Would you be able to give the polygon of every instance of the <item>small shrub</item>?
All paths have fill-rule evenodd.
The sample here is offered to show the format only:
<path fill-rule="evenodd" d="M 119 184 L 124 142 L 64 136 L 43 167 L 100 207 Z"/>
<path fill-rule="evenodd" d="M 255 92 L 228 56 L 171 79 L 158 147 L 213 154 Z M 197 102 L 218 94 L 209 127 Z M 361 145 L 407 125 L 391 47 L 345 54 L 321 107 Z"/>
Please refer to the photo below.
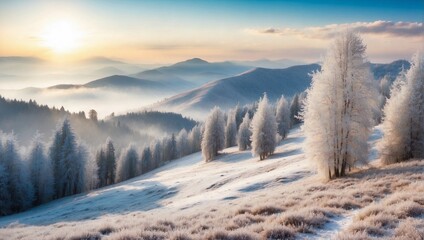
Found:
<path fill-rule="evenodd" d="M 379 205 L 372 205 L 367 207 L 358 213 L 356 217 L 357 217 L 358 220 L 363 220 L 368 217 L 377 215 L 378 214 L 384 211 L 384 209 Z"/>
<path fill-rule="evenodd" d="M 422 206 L 415 202 L 408 201 L 397 205 L 395 209 L 396 213 L 396 214 L 399 218 L 414 217 L 418 217 L 424 214 L 424 206 Z"/>
<path fill-rule="evenodd" d="M 264 231 L 262 237 L 264 238 L 262 239 L 273 240 L 278 240 L 282 239 L 289 240 L 295 239 L 295 233 L 290 229 L 286 227 L 282 226 L 276 226 L 274 227 L 273 227 Z"/>
<path fill-rule="evenodd" d="M 385 235 L 385 231 L 379 226 L 371 226 L 369 223 L 365 222 L 357 222 L 353 224 L 348 228 L 349 232 L 354 233 L 361 233 L 363 232 L 369 235 L 376 237 L 381 237 Z"/>
<path fill-rule="evenodd" d="M 254 215 L 263 215 L 268 216 L 274 214 L 280 213 L 284 210 L 283 209 L 276 207 L 268 205 L 264 205 L 266 206 L 262 206 L 254 208 L 251 213 Z"/>

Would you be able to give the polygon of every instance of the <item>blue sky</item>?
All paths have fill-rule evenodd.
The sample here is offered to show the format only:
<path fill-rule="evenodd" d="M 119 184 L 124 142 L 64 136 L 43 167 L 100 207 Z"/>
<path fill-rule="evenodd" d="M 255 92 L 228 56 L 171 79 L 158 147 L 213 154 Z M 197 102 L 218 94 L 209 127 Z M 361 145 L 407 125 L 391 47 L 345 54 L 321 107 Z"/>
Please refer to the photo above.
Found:
<path fill-rule="evenodd" d="M 185 0 L 173 1 L 169 0 L 153 1 L 119 0 L 78 0 L 72 1 L 23 0 L 19 1 L 0 1 L 0 34 L 8 37 L 0 39 L 0 55 L 22 55 L 26 53 L 51 59 L 55 54 L 51 47 L 43 45 L 42 30 L 56 22 L 65 21 L 72 23 L 74 33 L 67 34 L 82 36 L 73 52 L 67 53 L 67 57 L 77 58 L 101 55 L 135 61 L 165 61 L 181 60 L 194 55 L 212 60 L 270 58 L 294 58 L 312 61 L 320 57 L 330 41 L 330 33 L 321 34 L 330 25 L 335 28 L 352 26 L 365 31 L 364 39 L 369 42 L 369 48 L 375 46 L 380 48 L 369 52 L 370 58 L 387 61 L 397 58 L 404 58 L 420 47 L 420 42 L 423 38 L 422 31 L 424 19 L 424 1 L 394 1 L 390 0 L 364 1 L 337 1 L 333 0 L 319 1 L 310 0 L 304 1 L 229 0 L 201 1 Z M 405 45 L 404 51 L 398 50 L 383 54 L 383 46 L 378 41 Z M 409 30 L 407 36 L 399 34 Z M 276 34 L 262 34 L 272 32 Z"/>

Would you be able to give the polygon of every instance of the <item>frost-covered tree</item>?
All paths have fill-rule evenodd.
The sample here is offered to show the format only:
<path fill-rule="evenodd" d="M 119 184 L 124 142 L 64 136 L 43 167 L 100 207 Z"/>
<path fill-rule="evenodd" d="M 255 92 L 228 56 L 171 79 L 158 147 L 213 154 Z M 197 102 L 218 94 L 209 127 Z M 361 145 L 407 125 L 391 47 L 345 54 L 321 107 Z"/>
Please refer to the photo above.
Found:
<path fill-rule="evenodd" d="M 378 84 L 379 93 L 377 101 L 378 105 L 378 109 L 376 109 L 375 114 L 376 123 L 381 123 L 383 116 L 383 110 L 387 100 L 390 96 L 390 91 L 391 83 L 388 76 L 384 76 L 377 84 Z"/>
<path fill-rule="evenodd" d="M 191 149 L 190 148 L 187 131 L 183 128 L 179 133 L 176 138 L 178 155 L 180 158 L 189 154 L 190 154 Z"/>
<path fill-rule="evenodd" d="M 251 137 L 252 133 L 250 129 L 250 125 L 251 121 L 249 117 L 249 113 L 246 112 L 246 113 L 241 124 L 240 125 L 237 136 L 237 140 L 238 146 L 240 151 L 243 151 L 251 147 Z"/>
<path fill-rule="evenodd" d="M 11 203 L 11 198 L 8 187 L 9 183 L 9 174 L 6 170 L 6 169 L 3 165 L 1 159 L 0 161 L 0 216 L 6 215 L 10 213 L 11 213 L 11 207 L 12 201 Z M 0 156 L 2 153 L 0 149 L 0 151 Z"/>
<path fill-rule="evenodd" d="M 169 143 L 169 155 L 170 159 L 168 160 L 173 160 L 177 158 L 178 156 L 178 152 L 176 138 L 174 133 L 172 133 Z"/>
<path fill-rule="evenodd" d="M 283 140 L 287 135 L 289 131 L 290 127 L 290 120 L 291 122 L 290 116 L 291 118 L 290 111 L 290 107 L 288 102 L 284 96 L 280 96 L 282 97 L 277 101 L 276 110 L 276 118 L 278 126 L 278 132 Z"/>
<path fill-rule="evenodd" d="M 141 156 L 140 169 L 141 174 L 143 174 L 149 172 L 151 169 L 152 171 L 152 157 L 150 147 L 145 147 L 143 151 Z"/>
<path fill-rule="evenodd" d="M 31 181 L 33 185 L 35 197 L 34 200 L 34 204 L 36 205 L 50 201 L 53 197 L 54 192 L 53 189 L 53 174 L 52 170 L 51 163 L 46 156 L 44 151 L 44 147 L 40 139 L 40 135 L 37 133 L 33 140 L 30 152 L 28 159 L 29 168 Z"/>
<path fill-rule="evenodd" d="M 162 165 L 161 158 L 162 160 L 162 148 L 161 141 L 157 140 L 156 142 L 155 140 L 151 146 L 152 152 L 152 160 L 154 167 L 155 168 L 156 168 Z"/>
<path fill-rule="evenodd" d="M 136 150 L 134 146 L 130 145 L 121 155 L 118 166 L 117 173 L 117 181 L 121 182 L 137 176 L 140 173 L 137 171 L 138 163 L 138 155 Z"/>
<path fill-rule="evenodd" d="M 95 189 L 99 185 L 98 172 L 98 167 L 96 161 L 97 159 L 90 154 L 90 155 L 87 159 L 85 167 L 85 191 L 89 191 Z"/>
<path fill-rule="evenodd" d="M 299 101 L 299 96 L 300 95 L 296 94 L 295 95 L 292 99 L 290 105 L 290 110 L 291 126 L 292 126 L 296 124 L 300 123 L 300 121 L 297 116 L 298 116 L 299 112 L 300 112 L 301 108 Z"/>
<path fill-rule="evenodd" d="M 251 122 L 250 128 L 252 133 L 251 139 L 252 143 L 252 152 L 253 156 L 259 156 L 261 161 L 273 153 L 277 144 L 277 137 L 278 131 L 276 119 L 272 106 L 269 104 L 268 99 L 265 93 L 264 96 L 260 99 L 259 103 L 258 108 Z"/>
<path fill-rule="evenodd" d="M 205 123 L 205 128 L 204 135 L 202 139 L 202 154 L 206 162 L 212 161 L 218 154 L 218 151 L 222 150 L 224 147 L 225 135 L 224 137 L 225 131 L 225 125 L 224 116 L 221 110 L 217 106 L 211 110 L 211 111 Z"/>
<path fill-rule="evenodd" d="M 227 120 L 225 128 L 225 146 L 226 148 L 234 146 L 237 144 L 236 140 L 237 130 L 236 119 L 236 115 L 234 111 L 230 111 L 228 114 Z"/>
<path fill-rule="evenodd" d="M 106 164 L 106 160 L 105 153 L 103 147 L 102 147 L 97 151 L 96 156 L 97 173 L 98 179 L 98 187 L 103 187 L 107 185 L 107 177 Z"/>
<path fill-rule="evenodd" d="M 321 71 L 313 73 L 312 85 L 308 92 L 306 104 L 302 113 L 304 124 L 303 128 L 306 138 L 304 145 L 305 156 L 316 164 L 319 173 L 328 179 L 344 176 L 357 162 L 367 162 L 368 150 L 367 142 L 373 123 L 373 112 L 376 105 L 376 91 L 365 55 L 366 47 L 357 33 L 347 31 L 340 34 L 333 43 L 326 55 L 322 65 Z"/>
<path fill-rule="evenodd" d="M 162 139 L 162 148 L 161 159 L 161 163 L 164 164 L 169 161 L 171 160 L 171 150 L 172 146 L 171 139 L 167 137 L 166 137 Z"/>
<path fill-rule="evenodd" d="M 76 139 L 71 127 L 69 120 L 65 119 L 62 125 L 56 132 L 51 146 L 49 152 L 49 156 L 52 163 L 54 182 L 54 189 L 55 197 L 58 198 L 82 192 L 85 184 L 83 181 L 85 173 L 85 168 L 84 168 L 86 159 L 82 150 L 77 144 Z"/>
<path fill-rule="evenodd" d="M 107 185 L 113 184 L 115 183 L 116 163 L 115 149 L 112 141 L 109 137 L 106 141 L 105 149 L 106 167 L 106 172 L 107 176 L 106 177 L 106 181 Z"/>
<path fill-rule="evenodd" d="M 33 187 L 30 180 L 30 176 L 27 165 L 24 163 L 18 153 L 18 147 L 15 138 L 12 134 L 6 137 L 2 153 L 1 163 L 9 176 L 7 186 L 11 201 L 10 206 L 11 212 L 18 212 L 27 209 L 32 206 L 32 203 L 34 199 L 34 192 Z"/>
<path fill-rule="evenodd" d="M 388 76 L 384 76 L 380 81 L 379 86 L 379 90 L 380 94 L 386 98 L 387 100 L 390 96 L 390 93 L 391 83 Z"/>
<path fill-rule="evenodd" d="M 379 146 L 382 163 L 389 164 L 399 162 L 412 158 L 424 158 L 424 59 L 422 55 L 417 54 L 413 57 L 410 69 L 405 73 L 401 73 L 393 85 L 391 92 L 391 96 L 384 108 L 384 118 L 382 126 L 384 135 Z"/>
<path fill-rule="evenodd" d="M 115 149 L 112 141 L 111 138 L 107 138 L 105 145 L 97 152 L 96 159 L 97 166 L 98 172 L 99 183 L 99 187 L 101 187 L 109 185 L 115 183 L 116 166 L 116 162 Z"/>
<path fill-rule="evenodd" d="M 189 139 L 189 143 L 191 151 L 191 153 L 197 152 L 201 151 L 202 131 L 202 126 L 200 125 L 195 125 L 190 132 L 188 137 Z"/>
<path fill-rule="evenodd" d="M 236 128 L 238 130 L 241 123 L 242 123 L 244 114 L 244 111 L 239 105 L 238 103 L 237 106 L 233 109 L 235 110 L 232 110 L 235 116 Z"/>

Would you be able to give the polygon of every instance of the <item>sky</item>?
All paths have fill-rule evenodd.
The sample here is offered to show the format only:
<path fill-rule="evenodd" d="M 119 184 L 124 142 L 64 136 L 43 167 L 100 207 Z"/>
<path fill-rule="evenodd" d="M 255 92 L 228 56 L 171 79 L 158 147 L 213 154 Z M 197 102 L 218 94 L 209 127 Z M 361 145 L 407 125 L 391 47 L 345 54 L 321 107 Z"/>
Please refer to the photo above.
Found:
<path fill-rule="evenodd" d="M 59 0 L 22 0 L 16 1 L 0 0 L 0 56 L 32 56 L 52 61 L 75 60 L 100 56 L 117 59 L 133 63 L 169 63 L 197 57 L 212 61 L 270 59 L 290 59 L 308 62 L 320 61 L 336 32 L 347 29 L 359 31 L 368 47 L 368 58 L 375 62 L 389 62 L 400 58 L 409 59 L 414 52 L 424 49 L 424 0 L 399 1 L 385 0 L 364 1 L 314 0 L 301 1 L 291 0 L 270 1 L 228 0 L 203 1 L 183 0 L 176 1 L 168 0 L 149 1 L 123 0 L 75 0 L 71 1 Z"/>

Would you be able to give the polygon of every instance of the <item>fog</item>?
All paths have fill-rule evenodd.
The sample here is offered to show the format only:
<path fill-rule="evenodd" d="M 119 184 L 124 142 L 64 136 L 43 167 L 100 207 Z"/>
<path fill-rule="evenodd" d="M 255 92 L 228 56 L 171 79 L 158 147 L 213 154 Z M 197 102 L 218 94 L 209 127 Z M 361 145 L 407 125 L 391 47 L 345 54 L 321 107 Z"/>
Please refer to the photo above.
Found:
<path fill-rule="evenodd" d="M 71 112 L 76 112 L 83 111 L 87 113 L 90 109 L 95 109 L 101 119 L 113 113 L 118 114 L 124 114 L 129 111 L 134 111 L 139 110 L 165 97 L 169 96 L 169 94 L 161 94 L 131 89 L 116 90 L 108 88 L 83 88 L 61 89 L 49 89 L 27 88 L 28 89 L 16 90 L 0 90 L 0 95 L 10 99 L 15 99 L 27 101 L 31 100 L 35 100 L 37 103 L 51 107 L 61 108 L 62 106 Z"/>

